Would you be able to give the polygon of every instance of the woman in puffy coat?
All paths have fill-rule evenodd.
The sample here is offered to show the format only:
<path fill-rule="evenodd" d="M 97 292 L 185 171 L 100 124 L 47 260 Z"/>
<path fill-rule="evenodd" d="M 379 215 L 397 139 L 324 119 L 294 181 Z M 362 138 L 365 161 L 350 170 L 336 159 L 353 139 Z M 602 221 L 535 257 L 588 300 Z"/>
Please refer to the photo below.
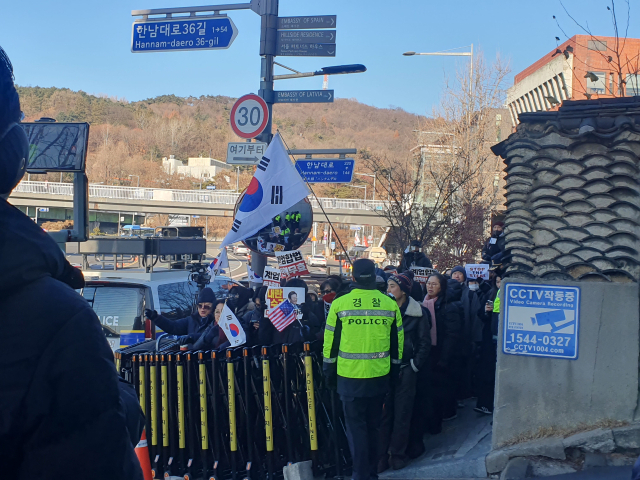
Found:
<path fill-rule="evenodd" d="M 428 310 L 422 306 L 411 296 L 413 281 L 411 276 L 404 274 L 397 274 L 389 277 L 387 284 L 387 292 L 395 298 L 401 313 L 404 336 L 403 354 L 399 377 L 393 380 L 393 390 L 385 397 L 380 436 L 380 444 L 379 449 L 381 456 L 378 466 L 379 473 L 391 467 L 395 470 L 403 468 L 408 464 L 408 457 L 406 453 L 409 442 L 410 427 L 416 394 L 416 389 L 419 371 L 428 368 L 428 359 L 431 346 L 431 316 Z"/>

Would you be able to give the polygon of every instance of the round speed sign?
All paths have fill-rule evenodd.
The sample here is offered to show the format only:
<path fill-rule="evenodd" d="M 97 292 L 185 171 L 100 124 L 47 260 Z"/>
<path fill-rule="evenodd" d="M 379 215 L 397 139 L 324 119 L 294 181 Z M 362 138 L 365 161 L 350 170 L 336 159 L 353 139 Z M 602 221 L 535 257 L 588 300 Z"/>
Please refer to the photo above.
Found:
<path fill-rule="evenodd" d="M 253 94 L 249 94 L 241 97 L 237 100 L 232 108 L 230 116 L 230 123 L 233 130 L 239 137 L 247 139 L 254 138 L 265 130 L 268 120 L 268 108 L 266 103 L 260 96 Z"/>

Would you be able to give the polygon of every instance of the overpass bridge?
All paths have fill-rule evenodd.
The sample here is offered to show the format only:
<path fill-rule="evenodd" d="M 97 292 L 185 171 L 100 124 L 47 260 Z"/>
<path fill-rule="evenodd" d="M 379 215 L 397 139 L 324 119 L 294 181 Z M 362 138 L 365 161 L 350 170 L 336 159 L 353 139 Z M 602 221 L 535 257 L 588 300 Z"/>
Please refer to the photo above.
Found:
<path fill-rule="evenodd" d="M 205 190 L 178 190 L 89 184 L 89 211 L 177 215 L 188 215 L 233 217 L 233 213 L 239 194 L 230 192 L 220 192 Z M 355 199 L 315 198 L 309 197 L 316 221 L 324 221 L 321 204 L 331 222 L 338 223 L 387 227 L 388 223 L 382 214 L 387 207 L 387 202 Z M 42 208 L 56 208 L 73 209 L 73 183 L 22 181 L 13 191 L 8 201 L 15 206 Z"/>

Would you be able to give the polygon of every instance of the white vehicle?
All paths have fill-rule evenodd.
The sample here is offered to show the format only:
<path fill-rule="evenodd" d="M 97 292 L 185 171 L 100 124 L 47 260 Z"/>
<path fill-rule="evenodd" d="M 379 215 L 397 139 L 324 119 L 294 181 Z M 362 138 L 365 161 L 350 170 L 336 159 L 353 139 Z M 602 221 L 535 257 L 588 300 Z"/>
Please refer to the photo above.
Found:
<path fill-rule="evenodd" d="M 190 279 L 192 273 L 185 268 L 183 262 L 165 262 L 170 268 L 163 268 L 157 265 L 153 268 L 140 268 L 136 262 L 127 263 L 122 254 L 118 255 L 117 262 L 112 263 L 103 255 L 100 263 L 89 265 L 89 254 L 80 251 L 83 255 L 85 286 L 79 292 L 90 304 L 101 323 L 109 344 L 113 350 L 153 338 L 160 329 L 154 329 L 144 316 L 145 309 L 155 310 L 170 319 L 179 319 L 191 314 L 196 303 L 198 288 L 196 283 Z M 231 288 L 240 284 L 225 276 L 217 276 L 208 286 L 213 290 L 217 298 L 223 299 L 227 297 Z M 107 239 L 106 247 L 124 250 L 145 239 L 120 239 L 130 244 L 115 244 L 119 239 Z M 91 240 L 87 243 L 95 251 L 102 247 L 100 241 Z M 195 251 L 189 243 L 192 239 L 186 239 L 188 248 L 184 251 Z M 168 239 L 170 247 L 181 239 Z M 195 256 L 200 254 L 189 253 L 175 257 Z"/>
<path fill-rule="evenodd" d="M 308 265 L 311 266 L 315 266 L 326 267 L 327 265 L 327 258 L 322 255 L 314 255 L 308 258 Z"/>
<path fill-rule="evenodd" d="M 380 247 L 368 247 L 363 253 L 362 257 L 370 259 L 379 266 L 380 266 L 385 262 L 387 258 L 387 254 L 384 248 Z"/>
<path fill-rule="evenodd" d="M 249 248 L 248 248 L 242 244 L 235 246 L 234 250 L 234 254 L 239 255 L 245 255 L 250 253 L 250 252 Z"/>

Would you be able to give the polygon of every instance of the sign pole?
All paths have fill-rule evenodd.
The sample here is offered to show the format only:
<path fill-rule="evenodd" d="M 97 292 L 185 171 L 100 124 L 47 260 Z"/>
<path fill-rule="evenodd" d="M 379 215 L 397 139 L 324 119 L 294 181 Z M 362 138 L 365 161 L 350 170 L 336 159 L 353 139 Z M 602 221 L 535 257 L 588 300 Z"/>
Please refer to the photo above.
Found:
<path fill-rule="evenodd" d="M 272 115 L 274 99 L 274 66 L 277 38 L 277 29 L 279 5 L 279 0 L 266 0 L 265 10 L 260 11 L 261 19 L 260 53 L 261 57 L 261 69 L 260 88 L 258 94 L 267 103 L 267 124 L 264 130 L 256 139 L 269 145 L 273 137 L 272 132 Z M 267 256 L 252 251 L 251 256 L 252 269 L 259 277 L 264 277 L 264 268 L 267 263 Z M 260 283 L 252 286 L 260 286 Z"/>

